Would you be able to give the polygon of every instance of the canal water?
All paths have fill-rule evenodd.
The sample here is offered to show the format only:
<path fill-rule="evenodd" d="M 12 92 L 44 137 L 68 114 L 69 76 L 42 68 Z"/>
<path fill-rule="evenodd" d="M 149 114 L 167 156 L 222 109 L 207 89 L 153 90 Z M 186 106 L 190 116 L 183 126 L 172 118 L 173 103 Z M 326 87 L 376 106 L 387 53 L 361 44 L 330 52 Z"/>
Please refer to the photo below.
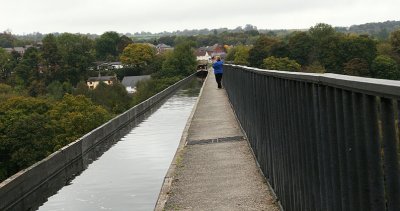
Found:
<path fill-rule="evenodd" d="M 106 151 L 101 153 L 100 157 L 94 159 L 88 167 L 54 195 L 47 199 L 45 203 L 37 209 L 41 211 L 70 211 L 83 210 L 87 211 L 108 210 L 153 210 L 164 178 L 178 146 L 182 133 L 199 93 L 201 83 L 195 80 L 192 83 L 178 91 L 155 110 L 149 112 L 143 120 L 135 125 L 126 135 L 109 146 Z"/>

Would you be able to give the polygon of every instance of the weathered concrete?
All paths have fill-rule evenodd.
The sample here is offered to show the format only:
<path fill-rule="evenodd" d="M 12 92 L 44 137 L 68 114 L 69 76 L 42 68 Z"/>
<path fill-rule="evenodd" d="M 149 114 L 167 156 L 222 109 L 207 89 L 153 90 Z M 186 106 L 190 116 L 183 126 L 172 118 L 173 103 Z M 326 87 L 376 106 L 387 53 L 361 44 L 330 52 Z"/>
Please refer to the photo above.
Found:
<path fill-rule="evenodd" d="M 25 201 L 36 201 L 46 199 L 45 194 L 47 183 L 50 179 L 61 173 L 66 172 L 67 167 L 71 165 L 75 165 L 74 162 L 79 159 L 99 143 L 107 139 L 112 139 L 120 134 L 120 129 L 142 115 L 149 109 L 176 91 L 180 87 L 185 84 L 195 76 L 195 74 L 182 80 L 171 86 L 154 96 L 123 113 L 97 128 L 70 144 L 55 152 L 46 158 L 29 167 L 17 173 L 4 181 L 0 183 L 0 210 L 28 210 L 25 204 L 30 204 Z M 74 175 L 66 173 L 65 177 L 66 181 Z"/>
<path fill-rule="evenodd" d="M 279 207 L 257 165 L 246 140 L 235 117 L 224 89 L 217 89 L 214 74 L 209 74 L 204 85 L 194 112 L 184 133 L 181 141 L 188 145 L 181 144 L 168 173 L 155 210 L 279 210 Z"/>

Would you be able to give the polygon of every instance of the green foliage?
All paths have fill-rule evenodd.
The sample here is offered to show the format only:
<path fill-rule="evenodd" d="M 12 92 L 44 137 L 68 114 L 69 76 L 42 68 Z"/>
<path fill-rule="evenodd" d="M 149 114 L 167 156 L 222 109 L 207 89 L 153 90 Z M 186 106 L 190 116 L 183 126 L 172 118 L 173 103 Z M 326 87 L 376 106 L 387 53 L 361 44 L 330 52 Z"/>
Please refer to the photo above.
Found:
<path fill-rule="evenodd" d="M 263 60 L 263 64 L 262 67 L 266 69 L 273 70 L 292 71 L 298 71 L 301 69 L 301 65 L 296 62 L 295 60 L 291 60 L 288 58 L 287 57 L 283 58 L 277 58 L 273 56 L 269 57 L 267 57 L 267 58 Z"/>
<path fill-rule="evenodd" d="M 359 58 L 364 60 L 369 66 L 377 55 L 376 43 L 374 40 L 367 36 L 359 36 L 351 35 L 349 36 L 341 37 L 340 42 L 340 46 L 339 44 L 340 50 L 341 60 L 338 62 L 348 61 L 354 58 Z"/>
<path fill-rule="evenodd" d="M 146 68 L 148 67 L 151 62 L 154 58 L 155 54 L 155 49 L 150 46 L 146 44 L 134 43 L 135 44 L 130 44 L 124 49 L 120 58 L 120 61 L 125 65 L 133 67 Z"/>
<path fill-rule="evenodd" d="M 263 59 L 272 55 L 271 51 L 274 45 L 275 45 L 279 42 L 277 39 L 267 36 L 261 36 L 256 42 L 253 47 L 249 52 L 249 58 L 248 63 L 249 61 L 250 66 L 257 67 L 261 67 L 262 63 L 263 63 Z"/>
<path fill-rule="evenodd" d="M 92 64 L 94 60 L 94 54 L 93 49 L 94 45 L 94 41 L 85 36 L 66 33 L 64 33 L 57 37 L 57 44 L 61 58 L 61 68 L 59 72 L 53 77 L 53 80 L 57 80 L 61 82 L 67 81 L 71 83 L 72 85 L 76 85 L 79 81 L 87 79 L 87 71 Z"/>
<path fill-rule="evenodd" d="M 391 58 L 390 57 L 381 55 L 382 56 L 377 56 L 374 60 L 371 67 L 372 75 L 373 77 L 385 79 L 399 80 L 400 78 L 400 71 L 396 62 L 396 61 Z"/>
<path fill-rule="evenodd" d="M 399 29 L 395 31 L 390 34 L 390 36 L 389 40 L 392 46 L 393 51 L 398 54 L 400 54 L 400 29 Z"/>
<path fill-rule="evenodd" d="M 94 129 L 102 124 L 111 118 L 110 114 L 105 109 L 100 106 L 96 105 L 88 98 L 82 95 L 74 96 L 66 93 L 61 101 L 55 103 L 51 110 L 49 110 L 49 115 L 51 119 L 52 124 L 55 129 L 55 149 L 58 149 L 76 140 L 83 135 Z"/>
<path fill-rule="evenodd" d="M 361 76 L 366 77 L 371 76 L 368 62 L 364 59 L 358 58 L 354 58 L 344 64 L 344 72 L 346 75 Z"/>
<path fill-rule="evenodd" d="M 37 80 L 33 80 L 30 84 L 27 89 L 28 89 L 28 94 L 33 97 L 41 96 L 46 94 L 47 92 L 46 87 L 43 81 Z"/>
<path fill-rule="evenodd" d="M 335 33 L 336 33 L 334 29 L 331 25 L 323 23 L 319 23 L 309 29 L 309 33 L 312 39 L 318 44 L 324 40 L 335 35 Z"/>
<path fill-rule="evenodd" d="M 19 63 L 15 68 L 14 70 L 16 77 L 17 77 L 22 80 L 22 86 L 27 87 L 31 84 L 31 82 L 38 79 L 39 77 L 39 73 L 38 68 L 41 60 L 40 55 L 37 49 L 35 48 L 28 48 L 23 57 Z"/>
<path fill-rule="evenodd" d="M 289 58 L 292 59 L 296 60 L 299 64 L 303 65 L 307 65 L 310 61 L 312 56 L 313 45 L 313 41 L 308 33 L 304 32 L 294 32 L 289 36 L 288 45 L 289 54 Z"/>
<path fill-rule="evenodd" d="M 315 62 L 309 65 L 304 68 L 304 71 L 310 73 L 325 73 L 326 71 L 326 70 L 319 62 Z"/>
<path fill-rule="evenodd" d="M 392 56 L 394 52 L 393 53 L 392 45 L 390 43 L 386 42 L 381 42 L 379 43 L 378 43 L 376 47 L 377 49 L 377 54 L 379 55 L 383 55 Z"/>
<path fill-rule="evenodd" d="M 47 87 L 47 93 L 49 97 L 53 99 L 58 100 L 62 99 L 65 92 L 63 88 L 63 84 L 62 84 L 58 81 L 52 81 Z"/>
<path fill-rule="evenodd" d="M 176 77 L 182 77 L 187 76 L 193 73 L 196 69 L 197 63 L 196 58 L 194 54 L 194 50 L 192 48 L 194 44 L 188 41 L 183 41 L 175 47 L 174 51 L 166 53 L 166 58 L 162 65 L 162 70 L 153 75 L 157 78 Z"/>
<path fill-rule="evenodd" d="M 128 37 L 124 35 L 120 37 L 117 44 L 117 48 L 118 54 L 121 54 L 123 51 L 128 45 L 133 43 L 132 39 L 131 39 Z"/>
<path fill-rule="evenodd" d="M 0 181 L 22 169 L 32 164 L 48 155 L 52 152 L 54 146 L 53 143 L 54 131 L 53 127 L 48 120 L 47 112 L 51 106 L 50 103 L 43 99 L 20 97 L 12 97 L 0 103 L 0 170 Z"/>
<path fill-rule="evenodd" d="M 9 76 L 11 74 L 11 70 L 13 65 L 11 63 L 12 58 L 10 54 L 5 51 L 4 49 L 0 48 L 0 81 L 2 80 L 6 80 Z"/>
<path fill-rule="evenodd" d="M 235 54 L 234 62 L 235 64 L 244 65 L 249 65 L 248 58 L 249 60 L 249 50 L 251 49 L 245 46 L 237 46 L 238 49 L 237 50 Z"/>
<path fill-rule="evenodd" d="M 139 104 L 147 99 L 163 90 L 169 86 L 179 81 L 182 78 L 174 76 L 176 77 L 158 78 L 153 78 L 149 80 L 141 81 L 138 82 L 137 87 L 137 92 L 134 94 L 133 99 L 133 105 Z"/>
<path fill-rule="evenodd" d="M 110 112 L 115 113 L 113 114 L 118 114 L 123 112 L 130 108 L 131 98 L 122 84 L 117 82 L 111 85 L 108 85 L 104 83 L 100 83 L 94 90 L 90 90 L 90 97 L 92 101 L 99 105 L 103 106 L 105 108 Z"/>
<path fill-rule="evenodd" d="M 96 55 L 97 59 L 110 61 L 115 60 L 118 54 L 118 47 L 122 48 L 122 45 L 118 46 L 120 38 L 117 32 L 109 31 L 111 32 L 106 32 L 101 35 L 100 38 L 96 39 L 96 45 L 95 43 L 96 51 Z"/>
<path fill-rule="evenodd" d="M 384 21 L 386 22 L 370 23 L 363 24 L 357 25 L 353 25 L 351 26 L 347 29 L 342 32 L 348 33 L 367 34 L 371 36 L 375 37 L 381 40 L 386 40 L 388 37 L 390 32 L 395 31 L 395 30 L 400 28 L 400 21 Z"/>
<path fill-rule="evenodd" d="M 44 37 L 42 41 L 43 43 L 42 50 L 42 54 L 44 61 L 44 62 L 48 68 L 50 68 L 49 72 L 50 71 L 56 71 L 51 69 L 51 68 L 55 68 L 56 65 L 60 65 L 61 60 L 61 56 L 59 52 L 57 43 L 57 39 L 53 34 L 49 34 Z"/>
<path fill-rule="evenodd" d="M 0 33 L 0 47 L 3 48 L 9 48 L 14 47 L 13 43 L 15 42 L 15 38 L 10 34 L 12 33 L 4 32 L 2 33 Z"/>

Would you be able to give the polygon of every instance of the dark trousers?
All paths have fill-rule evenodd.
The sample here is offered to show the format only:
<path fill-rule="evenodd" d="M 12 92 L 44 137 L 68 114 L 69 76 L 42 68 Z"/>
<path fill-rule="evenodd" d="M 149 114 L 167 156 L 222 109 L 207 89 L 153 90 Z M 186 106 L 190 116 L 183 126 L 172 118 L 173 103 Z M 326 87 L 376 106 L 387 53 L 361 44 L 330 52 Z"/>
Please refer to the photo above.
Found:
<path fill-rule="evenodd" d="M 215 74 L 216 81 L 218 85 L 218 88 L 222 88 L 221 79 L 222 81 L 222 75 L 224 74 L 220 73 L 216 73 L 218 74 Z"/>

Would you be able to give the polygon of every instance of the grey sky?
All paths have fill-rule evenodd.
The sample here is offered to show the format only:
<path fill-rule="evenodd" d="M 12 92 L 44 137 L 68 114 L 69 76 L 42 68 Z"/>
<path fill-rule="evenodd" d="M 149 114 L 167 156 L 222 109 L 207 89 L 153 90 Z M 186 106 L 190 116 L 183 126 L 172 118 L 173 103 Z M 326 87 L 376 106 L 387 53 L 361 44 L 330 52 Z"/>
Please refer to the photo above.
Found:
<path fill-rule="evenodd" d="M 308 28 L 320 22 L 326 23 L 336 26 L 347 26 L 372 22 L 380 22 L 388 20 L 400 20 L 400 0 L 394 0 L 289 0 L 199 0 L 77 0 L 0 0 L 0 32 L 8 29 L 17 34 L 36 32 L 47 33 L 55 32 L 90 33 L 100 34 L 106 31 L 116 31 L 121 33 L 147 31 L 153 32 L 172 31 L 188 29 L 217 28 L 225 27 L 234 28 L 248 24 L 254 25 L 261 29 L 279 29 Z"/>

